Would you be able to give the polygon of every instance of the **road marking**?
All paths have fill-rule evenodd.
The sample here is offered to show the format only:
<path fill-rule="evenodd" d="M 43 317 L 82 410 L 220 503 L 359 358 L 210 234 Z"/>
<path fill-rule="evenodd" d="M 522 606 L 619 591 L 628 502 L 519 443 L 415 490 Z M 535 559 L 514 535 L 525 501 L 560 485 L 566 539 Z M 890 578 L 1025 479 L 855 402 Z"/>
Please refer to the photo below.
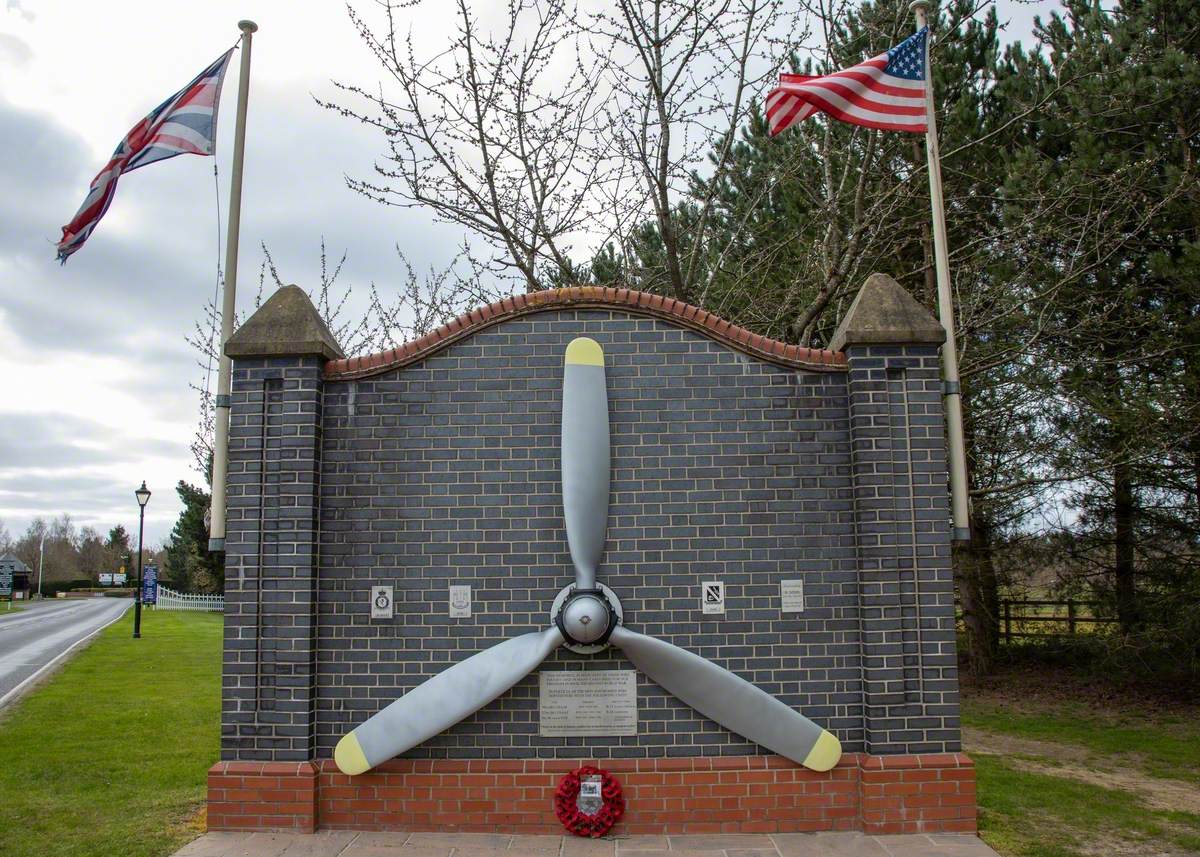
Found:
<path fill-rule="evenodd" d="M 0 697 L 0 708 L 2 708 L 25 687 L 36 679 L 47 670 L 68 654 L 79 645 L 95 636 L 110 625 L 123 618 L 124 614 L 132 605 L 127 603 L 115 617 L 72 644 L 5 694 Z"/>

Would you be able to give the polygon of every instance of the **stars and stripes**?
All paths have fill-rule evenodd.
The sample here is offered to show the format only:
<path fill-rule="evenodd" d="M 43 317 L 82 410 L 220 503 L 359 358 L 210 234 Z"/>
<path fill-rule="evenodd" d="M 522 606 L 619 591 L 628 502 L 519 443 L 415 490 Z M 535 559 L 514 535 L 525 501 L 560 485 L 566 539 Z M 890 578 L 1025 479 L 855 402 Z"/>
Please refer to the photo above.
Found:
<path fill-rule="evenodd" d="M 232 47 L 182 89 L 170 97 L 134 126 L 120 143 L 109 161 L 93 180 L 83 203 L 71 221 L 63 227 L 61 240 L 57 243 L 57 257 L 62 263 L 83 245 L 107 210 L 113 198 L 119 176 L 143 166 L 182 154 L 213 155 L 215 143 L 217 112 L 224 75 L 233 51 Z"/>
<path fill-rule="evenodd" d="M 885 53 L 845 70 L 822 76 L 782 74 L 779 86 L 767 94 L 766 109 L 770 134 L 774 136 L 818 112 L 823 112 L 838 120 L 871 128 L 922 133 L 926 132 L 926 108 L 925 75 L 928 28 L 924 27 L 914 35 Z"/>

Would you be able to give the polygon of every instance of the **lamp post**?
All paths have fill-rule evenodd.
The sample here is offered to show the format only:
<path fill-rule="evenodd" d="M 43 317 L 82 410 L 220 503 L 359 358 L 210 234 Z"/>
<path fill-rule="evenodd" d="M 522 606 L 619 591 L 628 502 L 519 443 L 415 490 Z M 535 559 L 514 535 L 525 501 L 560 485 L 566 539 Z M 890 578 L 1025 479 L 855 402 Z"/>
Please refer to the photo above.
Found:
<path fill-rule="evenodd" d="M 139 506 L 139 550 L 138 573 L 138 584 L 135 596 L 135 614 L 133 638 L 140 638 L 140 627 L 142 596 L 143 554 L 144 512 L 152 492 L 147 488 L 144 479 L 141 487 L 134 492 Z"/>
<path fill-rule="evenodd" d="M 39 553 L 38 584 L 38 598 L 42 599 L 42 586 L 43 566 L 44 552 L 45 532 L 43 531 L 40 542 Z"/>

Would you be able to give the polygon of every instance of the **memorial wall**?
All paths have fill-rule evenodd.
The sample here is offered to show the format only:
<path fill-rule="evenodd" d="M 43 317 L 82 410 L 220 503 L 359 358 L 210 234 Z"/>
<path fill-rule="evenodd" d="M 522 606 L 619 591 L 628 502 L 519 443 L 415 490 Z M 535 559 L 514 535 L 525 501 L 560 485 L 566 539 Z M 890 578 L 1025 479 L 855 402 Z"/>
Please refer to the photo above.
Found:
<path fill-rule="evenodd" d="M 231 433 L 222 760 L 210 773 L 210 827 L 232 829 L 375 828 L 554 831 L 553 792 L 561 774 L 590 760 L 626 781 L 624 832 L 844 829 L 887 831 L 974 829 L 974 774 L 960 747 L 945 461 L 938 362 L 941 327 L 891 280 L 876 274 L 866 285 L 827 352 L 784 346 L 677 302 L 625 290 L 586 288 L 523 295 L 477 310 L 394 352 L 346 360 L 300 289 L 280 289 L 227 346 L 235 362 Z M 836 735 L 845 755 L 831 772 L 809 771 L 703 716 L 643 674 L 616 648 L 583 655 L 560 646 L 537 669 L 480 711 L 368 773 L 347 777 L 331 761 L 341 736 L 432 676 L 503 640 L 548 627 L 556 596 L 575 578 L 563 524 L 561 431 L 564 349 L 579 336 L 603 346 L 611 439 L 611 485 L 607 538 L 597 577 L 619 598 L 625 624 L 698 655 L 739 676 Z"/>

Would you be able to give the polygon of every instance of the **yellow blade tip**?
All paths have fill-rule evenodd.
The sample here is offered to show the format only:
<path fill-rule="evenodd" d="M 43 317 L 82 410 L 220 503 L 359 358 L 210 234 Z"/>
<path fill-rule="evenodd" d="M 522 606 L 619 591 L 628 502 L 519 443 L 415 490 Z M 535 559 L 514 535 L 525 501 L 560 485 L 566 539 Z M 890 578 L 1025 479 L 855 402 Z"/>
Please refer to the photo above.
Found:
<path fill-rule="evenodd" d="M 581 337 L 573 340 L 566 349 L 565 358 L 566 364 L 603 366 L 605 361 L 601 346 L 595 341 L 589 338 Z"/>
<path fill-rule="evenodd" d="M 352 776 L 364 773 L 371 768 L 353 731 L 352 731 L 341 738 L 335 749 L 334 759 L 339 770 L 345 774 Z"/>
<path fill-rule="evenodd" d="M 833 734 L 827 731 L 823 731 L 802 763 L 806 767 L 814 771 L 823 772 L 832 769 L 839 761 L 842 753 L 842 749 L 839 741 Z"/>

